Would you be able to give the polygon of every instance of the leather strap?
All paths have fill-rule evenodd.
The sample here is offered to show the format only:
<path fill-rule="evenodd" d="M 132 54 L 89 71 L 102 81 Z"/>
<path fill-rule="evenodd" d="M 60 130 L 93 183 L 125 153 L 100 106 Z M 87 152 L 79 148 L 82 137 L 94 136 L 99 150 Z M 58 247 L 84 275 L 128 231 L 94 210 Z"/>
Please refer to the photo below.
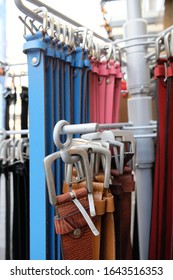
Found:
<path fill-rule="evenodd" d="M 93 56 L 91 59 L 92 71 L 90 77 L 90 82 L 91 86 L 90 91 L 90 121 L 93 122 L 98 122 L 99 118 L 98 97 L 98 73 L 99 71 L 98 66 L 98 62 Z"/>
<path fill-rule="evenodd" d="M 110 188 L 112 195 L 113 193 L 115 204 L 115 213 L 114 217 L 116 237 L 116 258 L 120 260 L 128 260 L 133 259 L 133 252 L 130 235 L 131 223 L 131 192 L 133 192 L 135 188 L 135 183 L 133 177 L 131 168 L 127 167 L 124 168 L 124 172 L 123 174 L 119 174 L 118 170 L 111 170 L 111 174 L 113 175 L 113 181 L 111 186 L 110 184 Z"/>
<path fill-rule="evenodd" d="M 164 259 L 168 260 L 173 259 L 173 230 L 172 232 L 173 220 L 173 184 L 172 172 L 173 168 L 173 140 L 172 142 L 173 136 L 173 116 L 172 112 L 173 108 L 173 57 L 170 57 L 169 60 L 167 84 L 167 106 L 166 110 L 167 114 L 166 121 L 166 138 L 165 140 L 166 144 L 165 155 L 166 153 L 165 162 L 165 176 L 164 181 L 165 185 L 164 190 L 164 201 L 163 206 L 164 214 L 162 226 L 163 231 L 162 246 L 162 254 Z"/>
<path fill-rule="evenodd" d="M 99 106 L 98 104 L 99 112 L 99 117 L 98 122 L 101 123 L 105 123 L 105 116 L 106 110 L 105 106 L 106 102 L 106 83 L 108 75 L 109 74 L 107 64 L 107 60 L 106 60 L 99 62 L 99 79 L 98 83 L 99 95 L 98 94 L 99 100 L 98 98 Z"/>
<path fill-rule="evenodd" d="M 104 190 L 104 186 L 103 182 L 93 182 L 93 194 L 96 213 L 96 217 L 94 217 L 94 223 L 100 234 L 98 237 L 92 236 L 92 247 L 90 247 L 93 253 L 93 259 L 97 260 L 101 259 L 108 260 L 115 260 L 115 231 L 113 214 L 115 209 L 114 204 L 114 199 L 108 188 Z M 86 183 L 87 182 L 83 181 L 76 184 L 72 183 L 72 189 L 76 190 L 80 188 L 86 187 Z M 69 189 L 68 185 L 64 182 L 63 189 L 65 193 Z M 103 174 L 99 174 L 101 178 L 104 178 Z M 83 241 L 81 239 L 81 249 L 83 245 Z M 74 169 L 73 175 L 76 173 Z"/>
<path fill-rule="evenodd" d="M 115 202 L 114 198 L 109 188 L 104 188 L 103 196 L 103 200 L 104 200 L 106 205 L 105 212 L 105 213 L 102 217 L 101 240 L 100 259 L 105 260 L 115 260 L 116 258 L 116 234 L 115 227 L 114 214 L 116 217 Z M 104 175 L 105 174 L 101 173 L 95 176 L 95 180 L 98 180 L 98 182 L 104 182 Z"/>
<path fill-rule="evenodd" d="M 105 108 L 105 118 L 104 122 L 107 123 L 112 123 L 113 121 L 113 112 L 115 109 L 116 103 L 114 103 L 114 93 L 115 95 L 114 89 L 115 85 L 116 69 L 114 66 L 115 64 L 114 60 L 111 59 L 108 64 L 109 64 L 109 69 L 108 67 L 109 73 L 109 74 L 106 81 L 106 86 L 105 101 L 106 101 Z"/>
<path fill-rule="evenodd" d="M 114 220 L 114 216 L 113 214 L 115 209 L 114 206 L 114 199 L 109 189 L 109 188 L 105 189 L 104 188 L 103 199 L 106 203 L 106 209 L 105 213 L 102 217 L 101 226 L 101 239 L 100 258 L 102 260 L 114 260 L 116 259 L 116 255 L 115 253 L 116 249 L 115 230 Z"/>
<path fill-rule="evenodd" d="M 156 157 L 155 170 L 154 179 L 153 200 L 152 204 L 151 227 L 150 236 L 149 255 L 149 259 L 162 259 L 161 251 L 162 241 L 163 236 L 162 236 L 163 212 L 163 195 L 165 184 L 164 180 L 165 178 L 165 139 L 166 117 L 166 93 L 165 72 L 165 66 L 166 60 L 162 59 L 159 59 L 158 63 L 155 69 L 155 77 L 157 80 L 157 100 L 158 122 L 158 127 L 156 147 Z M 165 234 L 164 237 L 165 239 Z"/>
<path fill-rule="evenodd" d="M 93 259 L 92 242 L 92 232 L 88 226 L 86 221 L 82 215 L 79 210 L 73 202 L 69 192 L 57 196 L 57 204 L 55 207 L 56 212 L 55 221 L 54 219 L 56 233 L 61 235 L 62 247 L 62 251 L 63 259 L 68 260 L 89 260 Z M 86 188 L 80 188 L 82 189 L 75 190 L 76 196 L 79 201 L 88 213 L 89 215 L 89 207 Z"/>
<path fill-rule="evenodd" d="M 114 102 L 113 102 L 115 107 L 113 111 L 113 116 L 112 123 L 115 123 L 119 121 L 120 104 L 121 90 L 121 84 L 122 76 L 121 67 L 119 63 L 116 63 L 116 74 L 114 94 Z"/>
<path fill-rule="evenodd" d="M 96 215 L 93 220 L 96 227 L 99 232 L 101 233 L 101 217 L 104 213 L 105 215 L 105 209 L 106 205 L 105 200 L 102 199 L 103 193 L 103 183 L 101 183 L 93 182 L 93 193 Z M 101 234 L 98 236 L 91 235 L 92 243 L 92 247 L 90 247 L 90 249 L 92 252 L 92 258 L 95 260 L 99 260 L 100 258 L 100 238 Z M 72 184 L 72 189 L 76 191 L 82 188 L 86 189 L 86 181 L 80 181 L 82 182 Z M 63 192 L 65 193 L 69 191 L 69 186 L 64 181 L 63 188 Z M 81 243 L 81 249 L 83 246 L 83 241 L 84 240 L 80 239 Z M 73 175 L 75 175 L 75 170 L 73 170 Z"/>
<path fill-rule="evenodd" d="M 20 94 L 22 106 L 21 107 L 21 129 L 27 129 L 28 127 L 28 88 L 23 86 L 22 87 L 22 93 Z M 21 135 L 21 137 L 27 137 L 27 135 Z"/>

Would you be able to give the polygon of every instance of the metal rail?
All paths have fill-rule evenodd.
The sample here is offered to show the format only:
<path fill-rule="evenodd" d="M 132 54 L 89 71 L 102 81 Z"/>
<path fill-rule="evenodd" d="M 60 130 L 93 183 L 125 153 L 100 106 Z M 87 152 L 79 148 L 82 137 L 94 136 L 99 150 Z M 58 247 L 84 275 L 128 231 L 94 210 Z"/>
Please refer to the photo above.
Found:
<path fill-rule="evenodd" d="M 26 0 L 26 1 L 31 3 L 38 7 L 45 7 L 48 11 L 49 12 L 61 19 L 67 22 L 72 25 L 73 25 L 77 27 L 82 27 L 80 26 L 86 27 L 79 23 L 80 22 L 75 21 L 68 17 L 56 10 L 51 7 L 40 1 L 34 0 Z M 40 22 L 41 23 L 43 22 L 43 18 L 36 13 L 34 12 L 24 5 L 22 0 L 14 0 L 15 3 L 19 10 L 27 16 L 31 18 L 36 21 Z M 93 36 L 105 42 L 110 42 L 112 41 L 108 39 L 103 37 L 97 33 L 95 32 L 93 32 Z"/>

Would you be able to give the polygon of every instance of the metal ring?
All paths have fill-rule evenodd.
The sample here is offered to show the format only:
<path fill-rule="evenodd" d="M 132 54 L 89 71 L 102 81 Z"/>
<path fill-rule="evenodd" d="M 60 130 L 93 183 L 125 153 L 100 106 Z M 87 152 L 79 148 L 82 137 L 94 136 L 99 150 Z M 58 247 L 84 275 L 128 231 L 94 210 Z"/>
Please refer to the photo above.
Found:
<path fill-rule="evenodd" d="M 55 126 L 53 132 L 53 139 L 56 146 L 61 149 L 68 148 L 71 144 L 73 136 L 73 134 L 72 133 L 68 133 L 67 136 L 67 138 L 65 142 L 63 144 L 60 139 L 61 131 L 61 130 L 64 125 L 70 125 L 69 122 L 68 122 L 64 120 L 60 120 Z"/>

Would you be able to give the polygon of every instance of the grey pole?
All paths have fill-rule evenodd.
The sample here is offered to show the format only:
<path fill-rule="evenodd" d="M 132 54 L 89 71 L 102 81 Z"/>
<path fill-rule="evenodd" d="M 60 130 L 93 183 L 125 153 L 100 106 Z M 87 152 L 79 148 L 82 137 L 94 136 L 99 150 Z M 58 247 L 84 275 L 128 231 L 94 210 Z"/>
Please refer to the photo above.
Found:
<path fill-rule="evenodd" d="M 137 212 L 139 241 L 139 255 L 142 260 L 148 259 L 151 214 L 152 196 L 152 168 L 154 160 L 154 141 L 152 137 L 148 137 L 138 138 L 137 135 L 152 134 L 152 130 L 138 129 L 133 130 L 136 136 L 136 165 L 135 169 L 136 191 Z M 147 50 L 145 45 L 135 45 L 135 43 L 139 43 L 141 41 L 133 39 L 133 46 L 126 49 L 127 67 L 127 86 L 130 97 L 128 101 L 128 116 L 129 122 L 132 122 L 134 126 L 146 126 L 150 125 L 152 118 L 152 98 L 148 96 L 150 89 L 150 72 L 148 63 L 145 58 Z M 147 34 L 146 25 L 147 27 L 147 23 L 141 16 L 141 0 L 127 0 L 127 21 L 124 25 L 124 39 L 133 38 Z"/>

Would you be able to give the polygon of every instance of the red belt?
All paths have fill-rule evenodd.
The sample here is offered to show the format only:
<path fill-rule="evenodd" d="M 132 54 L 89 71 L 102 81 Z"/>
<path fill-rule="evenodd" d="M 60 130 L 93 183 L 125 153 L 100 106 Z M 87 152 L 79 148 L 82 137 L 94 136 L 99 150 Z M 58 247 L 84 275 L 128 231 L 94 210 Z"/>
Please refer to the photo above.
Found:
<path fill-rule="evenodd" d="M 149 253 L 149 259 L 172 259 L 172 223 L 173 225 L 172 217 L 173 219 L 172 210 L 172 201 L 173 203 L 172 195 L 173 181 L 172 183 L 173 157 L 173 116 L 172 112 L 173 108 L 173 66 L 172 61 L 169 61 L 169 66 L 167 69 L 167 85 L 165 82 L 165 60 L 159 60 L 157 66 L 155 70 L 155 77 L 157 78 L 158 92 L 158 132 L 156 154 L 155 177 L 153 195 L 153 205 L 151 223 L 150 248 Z M 167 61 L 166 68 L 168 65 Z"/>
<path fill-rule="evenodd" d="M 163 212 L 162 213 L 163 206 L 163 198 L 165 165 L 165 133 L 166 111 L 166 84 L 164 80 L 165 78 L 165 66 L 166 60 L 159 60 L 157 65 L 155 69 L 155 77 L 157 80 L 157 100 L 158 122 L 158 128 L 157 139 L 156 152 L 155 175 L 154 180 L 153 201 L 152 208 L 151 227 L 150 242 L 149 255 L 149 259 L 160 259 L 161 253 L 162 228 Z"/>

